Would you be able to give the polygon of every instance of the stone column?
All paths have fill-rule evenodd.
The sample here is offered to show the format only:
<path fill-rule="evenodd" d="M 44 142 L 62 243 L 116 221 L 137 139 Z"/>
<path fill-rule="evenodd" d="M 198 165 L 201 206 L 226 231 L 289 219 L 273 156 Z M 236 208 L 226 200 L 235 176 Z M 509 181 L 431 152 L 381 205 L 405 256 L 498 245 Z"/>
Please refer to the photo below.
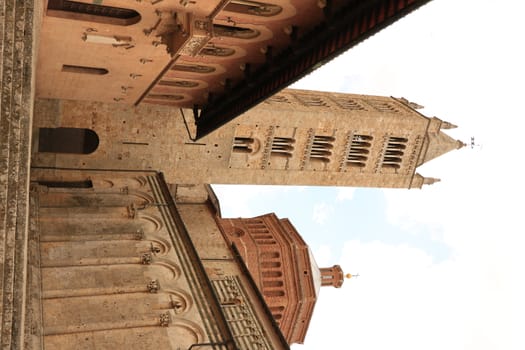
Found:
<path fill-rule="evenodd" d="M 1 0 L 0 5 L 0 287 L 0 345 L 2 349 L 28 349 L 24 340 L 26 329 L 26 308 L 28 257 L 29 170 L 34 84 L 34 77 L 37 30 L 39 23 L 36 19 L 41 17 L 41 2 L 37 1 L 38 8 L 35 12 L 35 0 Z"/>

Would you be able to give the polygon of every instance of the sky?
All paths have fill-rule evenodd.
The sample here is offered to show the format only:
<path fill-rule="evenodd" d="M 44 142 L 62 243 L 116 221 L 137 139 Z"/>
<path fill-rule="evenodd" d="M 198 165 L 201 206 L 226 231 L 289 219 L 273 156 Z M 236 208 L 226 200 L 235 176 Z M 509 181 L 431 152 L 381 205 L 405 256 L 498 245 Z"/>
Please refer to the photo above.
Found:
<path fill-rule="evenodd" d="M 523 16 L 525 3 L 517 0 L 435 0 L 355 47 L 294 85 L 295 88 L 403 97 L 426 107 L 421 112 L 429 117 L 434 116 L 460 126 L 446 133 L 467 143 L 473 135 L 477 145 L 449 153 L 418 168 L 420 175 L 441 178 L 441 182 L 416 190 L 266 186 L 213 186 L 220 197 L 223 217 L 249 217 L 271 212 L 290 219 L 312 249 L 320 267 L 340 264 L 345 272 L 359 273 L 360 277 L 346 280 L 342 288 L 322 288 L 304 345 L 294 345 L 292 350 L 335 349 L 473 349 L 525 349 L 525 286 L 523 269 L 525 265 L 523 212 L 524 184 L 520 152 L 524 117 L 525 50 Z"/>

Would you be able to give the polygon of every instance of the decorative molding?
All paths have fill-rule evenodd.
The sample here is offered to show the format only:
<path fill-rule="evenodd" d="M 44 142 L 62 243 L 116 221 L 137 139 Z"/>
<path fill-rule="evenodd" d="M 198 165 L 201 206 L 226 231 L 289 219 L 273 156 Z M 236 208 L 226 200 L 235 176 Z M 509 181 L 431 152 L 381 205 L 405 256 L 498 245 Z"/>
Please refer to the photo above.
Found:
<path fill-rule="evenodd" d="M 158 280 L 159 279 L 154 279 L 156 280 L 151 280 L 147 285 L 147 290 L 151 293 L 158 293 L 158 292 L 160 289 L 160 284 Z"/>

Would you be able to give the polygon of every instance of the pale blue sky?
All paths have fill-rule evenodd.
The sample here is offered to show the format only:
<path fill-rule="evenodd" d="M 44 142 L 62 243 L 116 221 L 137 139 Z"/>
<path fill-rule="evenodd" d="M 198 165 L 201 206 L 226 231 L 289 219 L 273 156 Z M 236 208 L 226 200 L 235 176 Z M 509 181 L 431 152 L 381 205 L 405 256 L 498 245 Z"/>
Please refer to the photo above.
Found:
<path fill-rule="evenodd" d="M 524 123 L 523 90 L 525 79 L 524 23 L 525 2 L 517 0 L 435 0 L 361 44 L 315 72 L 295 86 L 299 88 L 404 97 L 425 106 L 421 113 L 458 124 L 459 128 L 448 132 L 451 136 L 468 142 L 473 135 L 481 147 L 452 152 L 417 169 L 423 176 L 442 178 L 441 182 L 420 190 L 342 190 L 326 188 L 292 189 L 231 188 L 218 190 L 224 213 L 239 216 L 275 211 L 281 216 L 289 218 L 311 246 L 320 265 L 339 263 L 347 272 L 360 272 L 361 278 L 346 281 L 342 289 L 324 288 L 321 293 L 304 346 L 294 346 L 294 350 L 333 349 L 454 349 L 482 350 L 495 349 L 525 349 L 525 283 L 523 279 L 525 229 L 522 221 L 524 189 L 521 155 Z M 340 336 L 327 338 L 327 331 Z"/>

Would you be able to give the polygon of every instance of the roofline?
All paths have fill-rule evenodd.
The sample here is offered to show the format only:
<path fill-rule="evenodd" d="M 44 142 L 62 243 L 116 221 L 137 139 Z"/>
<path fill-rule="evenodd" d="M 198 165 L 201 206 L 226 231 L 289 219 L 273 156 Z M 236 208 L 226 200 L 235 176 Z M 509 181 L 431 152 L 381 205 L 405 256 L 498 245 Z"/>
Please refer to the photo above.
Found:
<path fill-rule="evenodd" d="M 196 139 L 201 138 L 245 112 L 268 97 L 310 73 L 318 67 L 328 62 L 337 56 L 432 0 L 373 0 L 363 1 L 353 0 L 335 13 L 327 15 L 327 19 L 308 33 L 294 42 L 276 57 L 264 64 L 255 72 L 240 82 L 228 93 L 224 94 L 208 103 L 199 113 L 196 105 L 194 111 L 197 128 Z"/>

